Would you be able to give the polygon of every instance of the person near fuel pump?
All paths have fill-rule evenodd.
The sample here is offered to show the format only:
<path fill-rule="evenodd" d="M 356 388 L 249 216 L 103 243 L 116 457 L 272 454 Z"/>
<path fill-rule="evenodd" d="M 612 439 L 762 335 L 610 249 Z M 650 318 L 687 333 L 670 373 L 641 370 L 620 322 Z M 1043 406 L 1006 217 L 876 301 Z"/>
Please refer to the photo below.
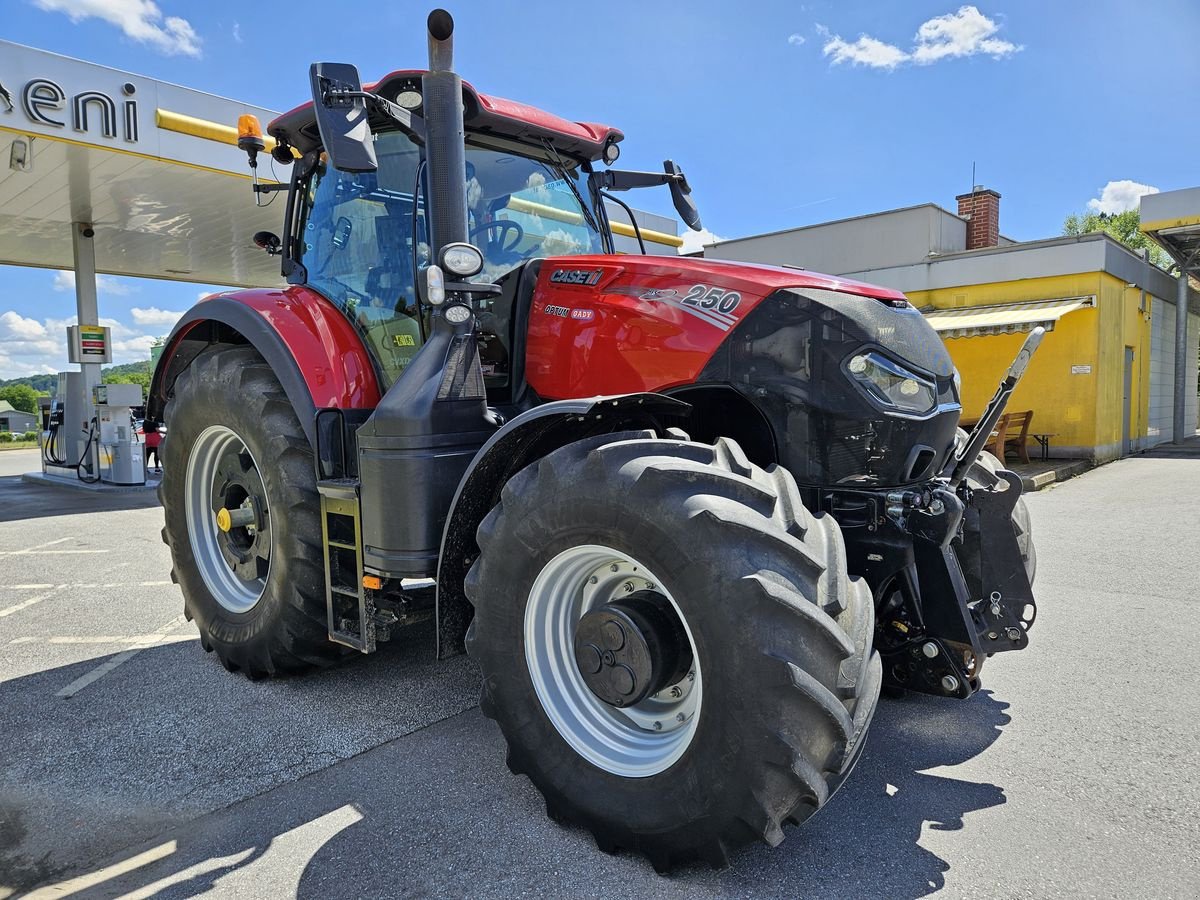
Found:
<path fill-rule="evenodd" d="M 155 467 L 154 471 L 161 472 L 161 459 L 159 455 L 159 449 L 161 441 L 160 424 L 157 420 L 146 418 L 143 423 L 144 439 L 146 454 L 146 465 L 149 470 L 153 458 Z"/>

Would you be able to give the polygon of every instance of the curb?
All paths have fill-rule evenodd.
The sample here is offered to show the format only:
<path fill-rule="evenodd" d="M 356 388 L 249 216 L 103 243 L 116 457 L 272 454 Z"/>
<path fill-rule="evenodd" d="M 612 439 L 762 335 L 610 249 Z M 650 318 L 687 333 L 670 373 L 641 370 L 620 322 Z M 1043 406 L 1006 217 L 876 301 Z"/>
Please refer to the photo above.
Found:
<path fill-rule="evenodd" d="M 134 494 L 152 492 L 158 487 L 158 480 L 149 480 L 143 485 L 88 484 L 81 481 L 54 476 L 49 476 L 39 472 L 29 472 L 21 475 L 22 482 L 96 494 Z"/>
<path fill-rule="evenodd" d="M 1077 460 L 1049 471 L 1030 476 L 1022 476 L 1023 489 L 1028 492 L 1038 491 L 1058 482 L 1064 481 L 1081 474 L 1091 469 L 1093 465 L 1087 460 Z"/>

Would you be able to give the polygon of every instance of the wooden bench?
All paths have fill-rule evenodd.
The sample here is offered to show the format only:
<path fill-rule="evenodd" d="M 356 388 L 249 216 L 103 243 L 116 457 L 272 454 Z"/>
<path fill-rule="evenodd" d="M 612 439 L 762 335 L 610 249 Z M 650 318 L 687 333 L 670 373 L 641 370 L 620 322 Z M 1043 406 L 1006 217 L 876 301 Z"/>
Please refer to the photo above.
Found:
<path fill-rule="evenodd" d="M 1014 451 L 1020 460 L 1026 463 L 1030 462 L 1027 445 L 1033 412 L 1028 410 L 1003 414 L 997 422 L 984 448 L 1003 461 L 1008 451 Z M 968 432 L 978 423 L 978 419 L 969 419 L 963 418 L 960 423 Z"/>
<path fill-rule="evenodd" d="M 1032 421 L 1033 411 L 1028 411 L 1007 413 L 1004 417 L 1003 427 L 997 429 L 1003 436 L 1001 452 L 995 454 L 1002 460 L 1010 449 L 1014 450 L 1021 461 L 1027 464 L 1031 462 L 1028 451 L 1029 429 Z"/>

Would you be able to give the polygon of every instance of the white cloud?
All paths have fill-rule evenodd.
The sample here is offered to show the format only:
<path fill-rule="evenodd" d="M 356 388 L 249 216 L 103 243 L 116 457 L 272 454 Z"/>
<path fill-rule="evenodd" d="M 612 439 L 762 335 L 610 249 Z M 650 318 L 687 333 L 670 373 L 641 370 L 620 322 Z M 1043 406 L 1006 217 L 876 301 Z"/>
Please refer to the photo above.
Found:
<path fill-rule="evenodd" d="M 913 46 L 909 51 L 864 34 L 851 43 L 820 25 L 816 28 L 825 40 L 821 51 L 834 64 L 847 63 L 890 71 L 903 64 L 927 65 L 946 59 L 986 55 L 998 60 L 1020 51 L 1022 47 L 995 36 L 1000 26 L 972 5 L 964 5 L 956 12 L 934 17 L 921 24 L 916 33 Z"/>
<path fill-rule="evenodd" d="M 929 64 L 945 58 L 965 57 L 980 54 L 985 54 L 997 59 L 1013 54 L 1022 48 L 1010 42 L 994 37 L 999 28 L 996 22 L 983 15 L 974 5 L 964 5 L 957 12 L 932 18 L 922 24 L 916 33 L 916 43 L 911 54 L 914 62 L 920 64 Z"/>
<path fill-rule="evenodd" d="M 66 334 L 67 326 L 75 323 L 75 317 L 37 320 L 11 310 L 0 312 L 0 380 L 34 374 L 62 371 L 68 367 Z M 100 323 L 111 328 L 114 365 L 149 359 L 149 348 L 158 335 L 146 333 L 144 328 L 127 326 L 111 318 L 101 318 Z"/>
<path fill-rule="evenodd" d="M 157 326 L 169 328 L 173 326 L 184 313 L 184 311 L 163 310 L 156 307 L 143 308 L 131 307 L 130 313 L 135 324 L 142 327 Z M 202 296 L 208 296 L 206 291 Z"/>
<path fill-rule="evenodd" d="M 243 40 L 240 29 L 240 23 L 235 22 L 232 28 L 232 36 L 236 43 L 243 43 Z"/>
<path fill-rule="evenodd" d="M 831 63 L 835 65 L 848 62 L 854 65 L 864 65 L 869 67 L 890 70 L 909 60 L 909 55 L 897 47 L 862 34 L 855 42 L 847 42 L 837 35 L 831 35 L 822 48 L 823 55 L 831 58 Z"/>
<path fill-rule="evenodd" d="M 792 33 L 787 39 L 788 44 L 795 46 L 799 46 L 806 43 L 806 39 L 803 35 L 796 33 Z"/>
<path fill-rule="evenodd" d="M 704 244 L 712 244 L 724 240 L 707 229 L 696 231 L 689 228 L 684 230 L 682 237 L 683 243 L 679 250 L 680 254 L 694 253 L 704 249 Z"/>
<path fill-rule="evenodd" d="M 114 296 L 122 296 L 127 295 L 132 291 L 129 286 L 112 276 L 102 275 L 96 275 L 97 292 Z M 52 283 L 52 287 L 56 292 L 75 292 L 76 279 L 75 272 L 68 270 L 60 270 L 55 273 Z"/>
<path fill-rule="evenodd" d="M 177 16 L 164 16 L 159 7 L 151 0 L 33 0 L 36 6 L 47 11 L 64 13 L 75 23 L 88 18 L 97 18 L 116 26 L 130 39 L 150 45 L 166 55 L 201 56 L 200 40 L 192 26 L 187 20 Z"/>
<path fill-rule="evenodd" d="M 1109 181 L 1101 190 L 1100 197 L 1088 200 L 1087 207 L 1092 212 L 1112 215 L 1137 207 L 1139 198 L 1147 194 L 1159 193 L 1159 188 L 1129 180 Z"/>

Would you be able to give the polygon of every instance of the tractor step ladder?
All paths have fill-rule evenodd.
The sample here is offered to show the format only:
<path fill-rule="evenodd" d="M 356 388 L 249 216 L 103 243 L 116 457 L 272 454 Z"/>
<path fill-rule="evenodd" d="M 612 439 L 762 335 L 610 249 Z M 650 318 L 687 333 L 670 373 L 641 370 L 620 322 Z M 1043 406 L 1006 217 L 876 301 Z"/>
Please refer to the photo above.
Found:
<path fill-rule="evenodd" d="M 322 535 L 324 559 L 328 637 L 331 641 L 351 647 L 363 653 L 372 653 L 376 648 L 376 611 L 374 602 L 363 586 L 363 556 L 358 481 L 354 479 L 326 479 L 317 482 L 321 501 Z M 347 605 L 356 608 L 357 619 L 347 615 Z"/>

